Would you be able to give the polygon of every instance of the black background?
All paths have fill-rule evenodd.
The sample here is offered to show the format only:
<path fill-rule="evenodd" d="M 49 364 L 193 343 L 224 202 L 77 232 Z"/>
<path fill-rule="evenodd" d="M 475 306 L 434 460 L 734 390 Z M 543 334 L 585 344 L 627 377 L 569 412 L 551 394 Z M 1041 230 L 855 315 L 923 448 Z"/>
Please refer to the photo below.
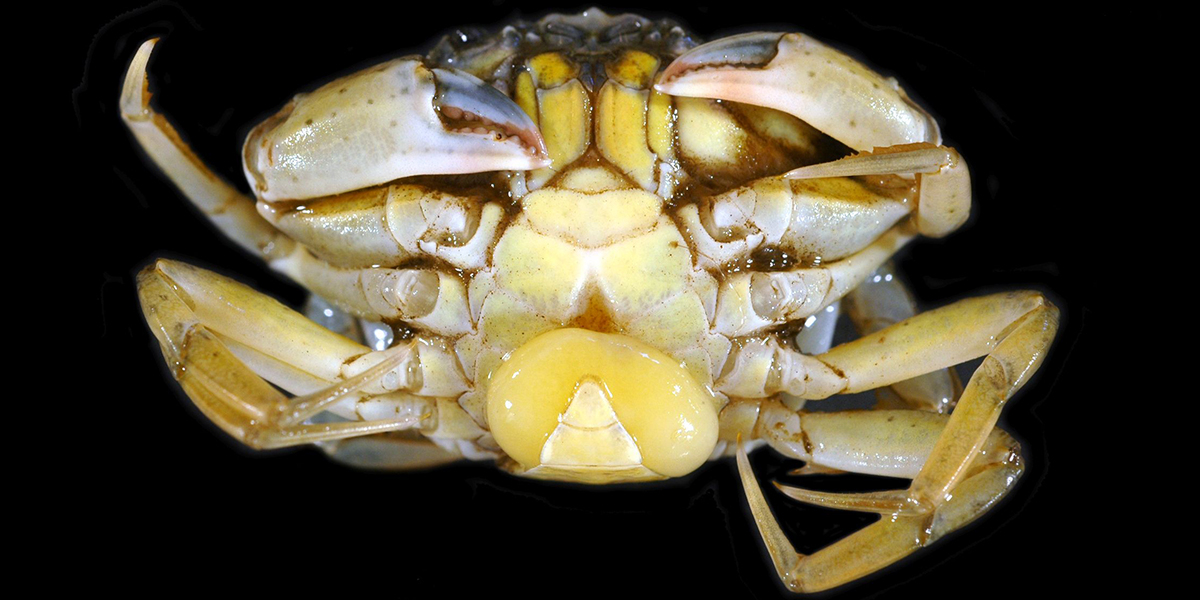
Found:
<path fill-rule="evenodd" d="M 88 540 L 120 540 L 129 550 L 119 555 L 90 554 L 95 561 L 112 562 L 110 574 L 136 586 L 147 571 L 198 583 L 336 581 L 355 594 L 383 585 L 396 594 L 417 597 L 497 594 L 508 591 L 641 597 L 649 593 L 769 598 L 785 595 L 753 527 L 731 459 L 711 464 L 688 477 L 660 484 L 595 488 L 523 481 L 480 463 L 400 475 L 353 471 L 331 463 L 314 449 L 251 454 L 208 425 L 173 383 L 137 308 L 134 275 L 157 256 L 178 259 L 226 273 L 296 306 L 304 293 L 221 239 L 144 158 L 120 123 L 116 105 L 123 69 L 142 40 L 163 36 L 149 71 L 155 102 L 209 165 L 246 190 L 238 159 L 244 133 L 298 91 L 389 57 L 425 50 L 444 33 L 463 24 L 492 25 L 515 16 L 538 17 L 547 11 L 540 5 L 504 1 L 480 5 L 458 2 L 422 8 L 360 6 L 353 2 L 303 9 L 218 2 L 196 7 L 167 3 L 94 6 L 73 14 L 64 68 L 74 113 L 81 211 L 69 218 L 90 250 L 74 256 L 85 268 L 82 327 L 107 374 L 95 399 L 73 408 L 72 421 L 82 427 L 68 461 L 59 461 L 85 499 L 78 514 Z M 1076 577 L 1062 561 L 1078 544 L 1077 489 L 1085 429 L 1072 415 L 1087 408 L 1083 391 L 1086 338 L 1096 329 L 1095 222 L 1105 193 L 1080 184 L 1073 152 L 1086 145 L 1077 134 L 1095 110 L 1077 85 L 1092 78 L 1115 51 L 1089 41 L 1118 18 L 1094 13 L 1084 17 L 982 10 L 971 16 L 904 10 L 750 9 L 748 3 L 648 9 L 644 2 L 632 10 L 651 17 L 671 15 L 705 39 L 755 29 L 802 30 L 901 80 L 908 92 L 938 117 L 948 145 L 956 146 L 972 167 L 976 197 L 970 222 L 947 240 L 922 240 L 899 255 L 897 263 L 925 308 L 997 290 L 1043 290 L 1063 311 L 1063 330 L 1040 374 L 1008 406 L 1002 423 L 1022 441 L 1029 470 L 1013 495 L 977 523 L 883 572 L 834 592 L 838 597 L 1014 597 L 1050 581 Z M 798 506 L 769 491 L 768 498 L 799 549 L 812 552 L 872 518 Z M 762 482 L 793 466 L 764 450 L 751 457 Z"/>

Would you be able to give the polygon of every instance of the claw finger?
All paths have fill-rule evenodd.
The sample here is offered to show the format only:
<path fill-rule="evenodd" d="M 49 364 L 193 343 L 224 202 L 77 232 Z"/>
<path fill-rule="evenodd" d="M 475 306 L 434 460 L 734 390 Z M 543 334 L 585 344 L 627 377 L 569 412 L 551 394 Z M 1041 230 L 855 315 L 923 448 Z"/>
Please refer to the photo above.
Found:
<path fill-rule="evenodd" d="M 298 96 L 276 115 L 253 129 L 244 146 L 244 170 L 258 197 L 268 201 L 311 198 L 350 191 L 414 175 L 472 173 L 502 170 L 530 170 L 548 165 L 544 141 L 534 122 L 510 99 L 471 75 L 450 70 L 426 68 L 418 59 L 404 58 L 334 81 L 307 95 Z"/>
<path fill-rule="evenodd" d="M 856 150 L 918 142 L 940 143 L 940 135 L 933 119 L 908 99 L 895 80 L 884 78 L 848 56 L 804 35 L 758 32 L 729 37 L 699 46 L 677 58 L 664 72 L 656 89 L 670 95 L 721 99 L 769 107 L 792 114 Z"/>
<path fill-rule="evenodd" d="M 547 152 L 544 140 L 530 116 L 516 104 L 498 90 L 469 74 L 436 67 L 433 71 L 436 81 L 437 93 L 433 102 L 442 115 L 453 121 L 469 122 L 477 121 L 476 125 L 492 126 L 494 132 L 497 128 L 506 135 L 516 136 L 526 148 L 527 153 L 537 157 L 547 157 Z M 469 127 L 453 130 L 465 132 Z"/>

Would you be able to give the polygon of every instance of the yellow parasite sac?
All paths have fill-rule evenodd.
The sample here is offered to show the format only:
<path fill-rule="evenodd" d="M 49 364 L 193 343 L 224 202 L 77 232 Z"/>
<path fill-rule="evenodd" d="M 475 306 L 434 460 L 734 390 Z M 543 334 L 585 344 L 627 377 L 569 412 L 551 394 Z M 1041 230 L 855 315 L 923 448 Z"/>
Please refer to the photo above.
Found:
<path fill-rule="evenodd" d="M 594 483 L 666 478 L 688 474 L 709 458 L 716 444 L 719 429 L 715 401 L 710 391 L 697 384 L 680 362 L 644 343 L 630 337 L 578 329 L 558 329 L 539 336 L 514 351 L 492 374 L 488 389 L 488 423 L 499 446 L 531 476 L 559 478 L 570 471 L 572 480 Z"/>

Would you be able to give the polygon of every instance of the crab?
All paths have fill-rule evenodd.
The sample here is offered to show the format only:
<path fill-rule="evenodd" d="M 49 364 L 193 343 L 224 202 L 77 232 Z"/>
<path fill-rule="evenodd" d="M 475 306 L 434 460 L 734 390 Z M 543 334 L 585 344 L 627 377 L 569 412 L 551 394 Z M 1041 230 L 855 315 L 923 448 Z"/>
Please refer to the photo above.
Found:
<path fill-rule="evenodd" d="M 915 237 L 948 235 L 968 218 L 971 186 L 964 159 L 942 143 L 936 122 L 896 84 L 828 46 L 799 33 L 750 33 L 698 45 L 676 24 L 592 10 L 513 25 L 495 34 L 444 40 L 428 56 L 399 58 L 332 82 L 297 98 L 250 133 L 242 159 L 253 199 L 212 174 L 150 105 L 145 68 L 156 40 L 145 42 L 130 65 L 120 100 L 123 117 L 148 155 L 229 238 L 313 292 L 310 315 L 352 315 L 334 332 L 238 282 L 180 262 L 160 260 L 138 277 L 143 312 L 182 388 L 206 417 L 253 449 L 316 443 L 335 460 L 366 468 L 426 467 L 463 458 L 489 460 L 519 476 L 595 484 L 644 481 L 687 475 L 711 459 L 733 455 L 762 537 L 783 583 L 800 593 L 832 588 L 881 568 L 975 519 L 1011 489 L 1022 471 L 1017 443 L 994 426 L 1005 401 L 1035 372 L 1056 333 L 1057 310 L 1038 293 L 1017 291 L 970 299 L 918 315 L 887 260 Z M 801 502 L 889 516 L 810 556 L 796 552 L 768 507 L 746 453 L 761 445 L 807 463 L 801 473 L 858 472 L 912 479 L 907 490 L 834 495 L 776 483 L 782 493 Z M 869 411 L 808 412 L 805 402 L 881 388 L 881 406 Z M 829 348 L 837 312 L 848 312 L 862 338 Z M 984 361 L 961 390 L 949 366 L 982 356 Z"/>

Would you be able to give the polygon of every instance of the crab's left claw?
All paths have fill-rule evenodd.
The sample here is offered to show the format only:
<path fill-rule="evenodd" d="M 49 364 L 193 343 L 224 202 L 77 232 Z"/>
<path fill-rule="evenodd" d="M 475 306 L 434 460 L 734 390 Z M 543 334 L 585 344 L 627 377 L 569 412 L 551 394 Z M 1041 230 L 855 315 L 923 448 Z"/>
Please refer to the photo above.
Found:
<path fill-rule="evenodd" d="M 883 77 L 846 55 L 802 34 L 759 32 L 729 37 L 699 46 L 680 56 L 664 72 L 656 89 L 670 95 L 721 99 L 769 107 L 791 114 L 856 150 L 918 142 L 940 143 L 940 135 L 935 121 L 923 110 L 908 99 L 895 80 Z"/>
<path fill-rule="evenodd" d="M 655 89 L 665 94 L 733 101 L 776 109 L 793 115 L 862 154 L 831 163 L 808 166 L 786 174 L 789 179 L 891 174 L 911 175 L 920 181 L 918 227 L 923 235 L 942 236 L 962 225 L 970 211 L 970 177 L 965 163 L 953 149 L 941 147 L 941 135 L 935 120 L 907 96 L 894 79 L 883 77 L 852 58 L 802 34 L 758 32 L 729 37 L 696 47 L 680 56 L 663 73 Z"/>
<path fill-rule="evenodd" d="M 965 163 L 954 149 L 925 143 L 916 143 L 881 148 L 825 163 L 801 167 L 784 174 L 786 179 L 806 179 L 893 174 L 914 176 L 919 182 L 916 224 L 921 234 L 933 237 L 941 237 L 955 230 L 965 222 L 970 212 L 971 186 L 969 171 Z"/>
<path fill-rule="evenodd" d="M 266 201 L 312 198 L 350 191 L 414 175 L 474 173 L 503 170 L 529 170 L 549 165 L 545 143 L 535 123 L 518 105 L 490 85 L 466 73 L 450 69 L 426 67 L 419 58 L 401 58 L 335 81 L 297 98 L 251 132 L 244 149 L 244 170 L 258 197 Z"/>

